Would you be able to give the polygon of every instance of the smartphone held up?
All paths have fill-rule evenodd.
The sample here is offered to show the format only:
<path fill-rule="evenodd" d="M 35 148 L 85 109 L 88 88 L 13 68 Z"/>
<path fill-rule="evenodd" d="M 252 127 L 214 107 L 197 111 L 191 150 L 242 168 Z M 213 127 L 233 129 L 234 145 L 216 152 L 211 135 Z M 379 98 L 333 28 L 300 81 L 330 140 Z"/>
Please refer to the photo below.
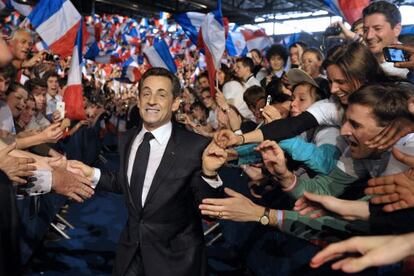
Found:
<path fill-rule="evenodd" d="M 399 49 L 392 47 L 384 47 L 383 50 L 384 57 L 387 62 L 404 62 L 409 60 L 409 55 L 405 50 Z"/>

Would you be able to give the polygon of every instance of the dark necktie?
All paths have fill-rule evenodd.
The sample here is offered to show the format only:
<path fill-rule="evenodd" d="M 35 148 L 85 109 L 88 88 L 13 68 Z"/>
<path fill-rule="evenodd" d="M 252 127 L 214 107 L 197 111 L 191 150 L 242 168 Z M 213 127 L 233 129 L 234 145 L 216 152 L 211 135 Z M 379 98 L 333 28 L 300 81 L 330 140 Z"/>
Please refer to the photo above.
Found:
<path fill-rule="evenodd" d="M 131 187 L 132 197 L 137 208 L 139 208 L 142 206 L 142 202 L 141 202 L 143 186 L 147 169 L 150 152 L 150 142 L 154 137 L 151 132 L 146 132 L 142 142 L 138 148 L 135 158 L 130 182 Z"/>

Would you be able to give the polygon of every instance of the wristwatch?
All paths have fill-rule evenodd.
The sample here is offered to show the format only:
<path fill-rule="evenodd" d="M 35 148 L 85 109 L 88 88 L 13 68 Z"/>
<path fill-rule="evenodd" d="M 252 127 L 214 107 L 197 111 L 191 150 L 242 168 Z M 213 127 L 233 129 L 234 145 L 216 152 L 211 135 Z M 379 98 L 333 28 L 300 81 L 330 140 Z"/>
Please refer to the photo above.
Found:
<path fill-rule="evenodd" d="M 266 226 L 268 225 L 270 221 L 269 216 L 270 208 L 266 207 L 264 211 L 264 214 L 259 218 L 259 222 L 263 225 Z"/>

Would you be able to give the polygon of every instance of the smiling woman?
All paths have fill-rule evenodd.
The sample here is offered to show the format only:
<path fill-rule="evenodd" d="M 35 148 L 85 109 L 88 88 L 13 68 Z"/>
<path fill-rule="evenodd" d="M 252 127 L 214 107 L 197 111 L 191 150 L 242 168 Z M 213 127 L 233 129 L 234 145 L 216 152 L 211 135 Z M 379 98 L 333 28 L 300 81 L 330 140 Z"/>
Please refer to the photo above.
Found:
<path fill-rule="evenodd" d="M 13 119 L 17 119 L 19 116 L 21 112 L 25 107 L 25 102 L 28 98 L 28 94 L 25 88 L 21 84 L 15 83 L 10 87 L 11 88 L 7 91 L 11 91 L 7 94 L 7 104 L 11 111 L 13 118 Z"/>

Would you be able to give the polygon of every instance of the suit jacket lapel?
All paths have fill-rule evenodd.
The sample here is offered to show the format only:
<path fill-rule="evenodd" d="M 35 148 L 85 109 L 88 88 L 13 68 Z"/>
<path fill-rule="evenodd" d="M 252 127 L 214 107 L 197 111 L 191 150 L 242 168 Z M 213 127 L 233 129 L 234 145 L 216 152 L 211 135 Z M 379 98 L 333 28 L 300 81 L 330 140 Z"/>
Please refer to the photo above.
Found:
<path fill-rule="evenodd" d="M 141 129 L 142 128 L 137 128 L 132 131 L 126 135 L 125 140 L 124 156 L 123 161 L 124 166 L 122 174 L 124 177 L 123 176 L 123 180 L 125 187 L 125 191 L 128 195 L 129 200 L 134 208 L 137 209 L 137 206 L 134 205 L 134 201 L 132 200 L 132 196 L 130 186 L 128 182 L 128 176 L 127 174 L 129 162 L 129 157 L 131 152 L 131 148 L 136 136 L 137 136 Z"/>
<path fill-rule="evenodd" d="M 176 128 L 173 123 L 171 138 L 169 140 L 165 151 L 160 164 L 156 172 L 146 199 L 144 205 L 148 202 L 161 185 L 162 181 L 169 171 L 174 162 L 176 155 L 176 150 L 179 143 L 179 140 L 177 136 Z"/>

